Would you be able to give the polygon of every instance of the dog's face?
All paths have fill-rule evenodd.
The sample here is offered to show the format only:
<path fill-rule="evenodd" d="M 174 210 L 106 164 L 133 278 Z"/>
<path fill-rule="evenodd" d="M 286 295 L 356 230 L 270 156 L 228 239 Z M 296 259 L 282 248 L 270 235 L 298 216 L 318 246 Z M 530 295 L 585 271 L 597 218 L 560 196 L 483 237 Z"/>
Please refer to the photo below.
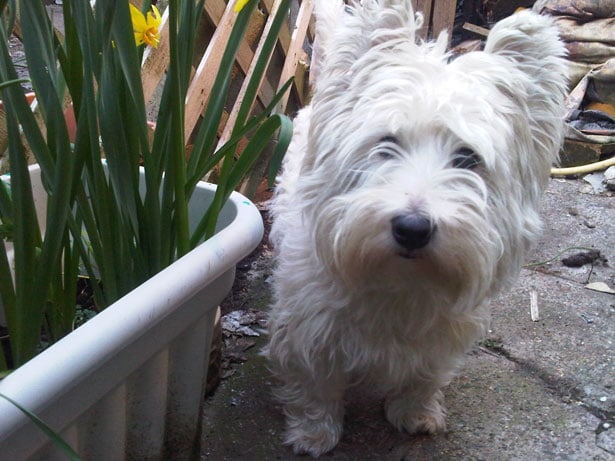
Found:
<path fill-rule="evenodd" d="M 484 296 L 515 274 L 540 225 L 536 208 L 561 140 L 561 105 L 565 84 L 561 45 L 545 21 L 532 15 L 516 15 L 493 30 L 484 52 L 474 52 L 451 61 L 445 51 L 443 38 L 433 45 L 415 45 L 415 18 L 408 16 L 408 1 L 369 2 L 349 13 L 341 13 L 337 33 L 323 40 L 311 114 L 309 151 L 303 166 L 301 187 L 306 198 L 305 218 L 312 228 L 318 255 L 330 270 L 349 284 L 407 285 L 414 280 L 450 289 L 452 296 L 459 297 L 462 290 L 468 298 Z"/>

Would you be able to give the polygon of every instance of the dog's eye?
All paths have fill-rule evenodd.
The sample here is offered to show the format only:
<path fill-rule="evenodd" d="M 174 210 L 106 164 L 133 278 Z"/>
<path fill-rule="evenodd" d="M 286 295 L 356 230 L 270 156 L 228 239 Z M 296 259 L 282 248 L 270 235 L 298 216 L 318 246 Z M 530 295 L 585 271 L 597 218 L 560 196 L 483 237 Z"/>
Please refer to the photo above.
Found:
<path fill-rule="evenodd" d="M 392 158 L 396 155 L 397 151 L 398 143 L 397 139 L 393 136 L 386 136 L 381 138 L 376 149 L 378 156 L 383 159 L 388 159 Z"/>
<path fill-rule="evenodd" d="M 469 148 L 459 148 L 453 155 L 452 164 L 454 168 L 467 169 L 473 169 L 480 165 L 481 161 L 480 157 L 473 150 Z"/>
<path fill-rule="evenodd" d="M 390 159 L 394 157 L 395 153 L 395 151 L 391 149 L 381 148 L 377 151 L 379 157 L 383 159 Z"/>

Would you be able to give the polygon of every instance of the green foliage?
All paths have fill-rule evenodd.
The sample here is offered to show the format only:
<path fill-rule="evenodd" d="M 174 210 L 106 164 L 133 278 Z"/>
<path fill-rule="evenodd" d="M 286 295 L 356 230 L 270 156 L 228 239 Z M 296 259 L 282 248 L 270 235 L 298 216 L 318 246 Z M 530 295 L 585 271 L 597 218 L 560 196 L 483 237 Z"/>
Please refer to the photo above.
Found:
<path fill-rule="evenodd" d="M 216 150 L 216 134 L 228 96 L 235 57 L 257 0 L 252 0 L 238 13 L 189 159 L 186 154 L 184 126 L 185 106 L 193 57 L 195 39 L 204 1 L 169 1 L 170 60 L 152 145 L 149 141 L 146 108 L 141 81 L 141 50 L 136 47 L 127 0 L 98 0 L 94 9 L 88 1 L 64 1 L 63 8 L 65 36 L 58 39 L 41 1 L 11 0 L 0 4 L 9 10 L 0 26 L 0 94 L 6 108 L 9 141 L 10 187 L 0 187 L 0 300 L 8 324 L 12 357 L 0 357 L 0 370 L 7 369 L 7 361 L 19 366 L 34 355 L 42 328 L 52 341 L 71 331 L 75 314 L 75 284 L 81 267 L 101 284 L 94 283 L 98 306 L 107 306 L 212 235 L 223 204 L 274 138 L 278 137 L 271 168 L 277 169 L 290 140 L 291 124 L 285 116 L 272 112 L 289 85 L 284 86 L 266 109 L 250 117 L 258 88 L 289 8 L 289 0 L 283 1 L 258 60 L 229 141 Z M 38 122 L 24 96 L 8 50 L 8 23 L 15 8 L 19 7 L 25 54 L 43 125 Z M 188 204 L 199 180 L 220 162 L 221 167 L 215 199 L 195 231 L 189 231 Z M 46 230 L 41 232 L 34 205 L 26 155 L 26 145 L 40 165 L 42 181 L 47 194 Z M 68 93 L 73 104 L 77 125 L 74 143 L 70 142 L 62 105 Z M 9 237 L 14 249 L 14 278 L 11 273 L 7 244 Z M 246 136 L 250 139 L 242 155 L 237 156 L 237 143 Z M 139 188 L 140 161 L 145 175 L 145 191 Z"/>
<path fill-rule="evenodd" d="M 0 397 L 8 401 L 12 404 L 28 417 L 38 428 L 50 438 L 53 442 L 66 456 L 69 461 L 82 461 L 82 459 L 62 437 L 54 431 L 36 415 L 22 406 L 12 399 L 0 393 Z"/>

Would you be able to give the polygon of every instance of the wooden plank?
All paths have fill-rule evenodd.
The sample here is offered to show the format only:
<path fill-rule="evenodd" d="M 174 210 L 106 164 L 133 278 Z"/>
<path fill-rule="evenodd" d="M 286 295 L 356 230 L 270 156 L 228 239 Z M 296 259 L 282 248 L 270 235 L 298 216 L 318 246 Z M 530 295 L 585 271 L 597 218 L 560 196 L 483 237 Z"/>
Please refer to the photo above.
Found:
<path fill-rule="evenodd" d="M 299 9 L 294 29 L 291 37 L 291 41 L 278 84 L 278 89 L 282 87 L 288 80 L 296 74 L 298 60 L 303 52 L 303 44 L 309 24 L 311 20 L 313 8 L 313 0 L 303 0 Z M 278 105 L 278 112 L 285 112 L 289 97 L 289 92 L 287 92 Z"/>
<path fill-rule="evenodd" d="M 433 4 L 433 9 L 431 23 L 431 38 L 437 38 L 442 31 L 446 31 L 447 33 L 449 44 L 451 39 L 454 24 L 456 8 L 456 0 L 435 0 Z"/>
<path fill-rule="evenodd" d="M 299 105 L 302 106 L 306 105 L 310 94 L 308 81 L 309 77 L 309 59 L 307 53 L 303 51 L 297 62 L 297 68 L 296 70 L 294 84 L 299 101 Z"/>
<path fill-rule="evenodd" d="M 169 28 L 167 24 L 169 12 L 167 7 L 162 14 L 162 22 L 159 29 L 160 33 L 160 39 L 158 48 L 146 47 L 144 54 L 141 71 L 144 99 L 147 103 L 153 95 L 155 90 L 166 72 L 169 63 L 170 57 Z"/>
<path fill-rule="evenodd" d="M 413 4 L 415 12 L 421 12 L 423 15 L 423 26 L 419 29 L 418 33 L 420 37 L 424 39 L 428 38 L 429 27 L 430 25 L 432 13 L 432 3 L 437 0 L 413 0 Z"/>
<path fill-rule="evenodd" d="M 158 49 L 147 48 L 145 52 L 144 61 L 142 68 L 143 81 L 145 100 L 149 101 L 155 89 L 166 72 L 168 66 L 170 54 L 167 21 L 168 23 L 168 7 L 162 15 L 162 22 L 160 30 L 161 34 L 160 43 Z M 205 12 L 215 27 L 219 25 L 225 10 L 225 2 L 218 0 L 214 1 L 206 1 L 204 7 Z M 242 41 L 237 58 L 237 62 L 244 73 L 246 72 L 252 59 L 253 54 L 248 44 Z M 258 97 L 262 98 L 271 97 L 273 94 L 273 89 L 269 84 L 261 92 Z"/>
<path fill-rule="evenodd" d="M 186 100 L 187 100 L 184 126 L 185 130 L 185 140 L 187 142 L 201 114 L 205 108 L 215 80 L 216 74 L 212 69 L 218 69 L 233 26 L 237 16 L 233 9 L 236 1 L 229 1 L 224 13 L 208 46 L 197 68 L 193 79 L 188 90 Z M 212 2 L 204 2 L 207 4 Z"/>
<path fill-rule="evenodd" d="M 210 0 L 205 2 L 205 11 L 216 28 L 219 26 L 221 20 L 225 10 L 225 6 L 224 2 L 219 0 L 215 1 Z M 243 73 L 246 74 L 251 64 L 254 54 L 248 43 L 243 40 L 238 51 L 236 60 Z M 274 94 L 274 90 L 272 86 L 268 81 L 264 81 L 259 90 L 258 97 L 262 104 L 272 99 Z"/>
<path fill-rule="evenodd" d="M 312 15 L 308 26 L 307 35 L 308 40 L 312 43 L 314 42 L 316 27 L 315 23 L 316 23 L 314 16 Z"/>
<path fill-rule="evenodd" d="M 185 133 L 187 141 L 206 105 L 215 79 L 215 73 L 210 70 L 218 68 L 226 44 L 237 15 L 233 10 L 234 0 L 227 5 L 221 0 L 210 0 L 205 3 L 205 12 L 216 28 L 201 59 L 189 88 L 186 100 Z M 142 67 L 142 80 L 145 99 L 149 101 L 166 72 L 169 59 L 168 12 L 166 9 L 162 14 L 161 37 L 158 49 L 147 48 Z M 291 37 L 287 27 L 283 27 L 287 33 L 287 46 L 280 46 L 287 51 L 279 82 L 284 82 L 297 72 L 297 62 L 305 53 L 302 48 L 306 30 L 312 16 L 313 0 L 302 0 L 296 24 Z M 243 81 L 245 86 L 251 74 L 255 54 L 244 40 L 237 55 L 237 63 L 243 72 L 249 76 Z M 273 98 L 274 90 L 271 83 L 264 77 L 259 88 L 258 99 L 264 105 Z M 265 6 L 270 15 L 266 23 L 266 30 L 261 36 L 261 42 L 269 29 L 272 16 L 279 7 L 279 0 L 265 0 Z M 240 102 L 245 91 L 243 86 L 227 125 L 222 136 L 229 136 Z M 280 105 L 281 110 L 287 106 L 288 97 Z M 256 51 L 260 50 L 260 43 Z M 303 93 L 299 96 L 302 100 Z"/>
<path fill-rule="evenodd" d="M 217 26 L 225 12 L 226 6 L 224 2 L 219 0 L 213 1 L 205 1 L 204 5 L 204 9 L 206 13 L 210 18 L 215 26 Z"/>
<path fill-rule="evenodd" d="M 285 26 L 283 26 L 280 32 L 278 39 L 285 56 L 286 55 L 288 48 L 290 44 L 291 38 L 289 29 Z M 273 0 L 262 0 L 262 4 L 263 3 L 268 14 L 272 14 L 274 4 Z M 296 0 L 299 2 L 302 0 Z"/>
<path fill-rule="evenodd" d="M 482 37 L 487 37 L 489 33 L 489 29 L 476 25 L 467 22 L 463 24 L 463 29 L 473 33 Z"/>
<path fill-rule="evenodd" d="M 239 110 L 246 93 L 248 84 L 254 73 L 255 67 L 257 62 L 257 58 L 262 52 L 265 42 L 273 24 L 274 18 L 280 6 L 281 0 L 275 0 L 264 28 L 250 67 L 247 72 L 231 113 L 219 141 L 218 146 L 223 145 L 231 136 L 233 128 L 237 119 Z M 264 73 L 258 86 L 260 87 L 264 83 L 265 77 Z M 267 63 L 266 67 L 268 67 L 271 60 L 272 52 L 267 59 Z"/>

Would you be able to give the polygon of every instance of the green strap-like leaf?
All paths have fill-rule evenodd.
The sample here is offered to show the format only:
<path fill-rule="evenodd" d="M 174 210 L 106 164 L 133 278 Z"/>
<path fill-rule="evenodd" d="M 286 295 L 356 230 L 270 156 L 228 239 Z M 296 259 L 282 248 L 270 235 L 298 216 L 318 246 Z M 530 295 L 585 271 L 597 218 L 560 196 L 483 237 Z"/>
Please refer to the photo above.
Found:
<path fill-rule="evenodd" d="M 14 318 L 15 308 L 16 310 L 15 303 L 16 302 L 15 293 L 9 262 L 6 253 L 6 249 L 4 240 L 0 239 L 0 304 L 4 310 L 5 316 L 8 323 L 14 323 L 14 319 L 8 318 L 12 315 Z M 0 355 L 4 356 L 3 352 L 0 348 Z M 0 368 L 1 369 L 6 369 L 6 364 Z"/>
<path fill-rule="evenodd" d="M 37 416 L 6 395 L 0 394 L 0 396 L 12 404 L 28 417 L 41 431 L 47 435 L 60 450 L 72 461 L 82 461 L 82 458 L 75 452 L 71 446 Z"/>
<path fill-rule="evenodd" d="M 216 141 L 217 131 L 222 115 L 228 92 L 234 62 L 249 21 L 258 1 L 251 0 L 238 14 L 227 43 L 211 92 L 208 96 L 207 108 L 201 122 L 201 127 L 198 131 L 194 143 L 193 151 L 199 155 L 191 155 L 188 164 L 188 174 L 191 178 L 194 173 L 200 169 L 198 163 L 203 157 L 202 152 L 206 155 L 212 152 Z"/>
<path fill-rule="evenodd" d="M 267 177 L 268 181 L 268 186 L 272 187 L 275 181 L 277 175 L 281 167 L 282 162 L 292 138 L 293 130 L 293 124 L 291 120 L 285 117 L 282 121 L 278 135 L 278 139 L 272 156 L 269 163 L 268 173 Z"/>
<path fill-rule="evenodd" d="M 226 201 L 232 191 L 238 186 L 249 170 L 260 156 L 263 151 L 271 142 L 276 132 L 284 125 L 284 129 L 285 137 L 289 130 L 292 130 L 292 123 L 286 116 L 279 114 L 274 114 L 263 123 L 251 138 L 242 154 L 235 163 L 228 177 L 228 181 L 225 185 L 225 194 L 224 201 Z M 285 146 L 278 146 L 282 152 L 285 152 Z"/>
<path fill-rule="evenodd" d="M 264 149 L 268 146 L 277 130 L 284 124 L 284 132 L 287 133 L 292 123 L 286 116 L 278 114 L 274 114 L 263 123 L 252 136 L 241 156 L 237 159 L 229 170 L 229 174 L 225 177 L 224 182 L 219 181 L 213 201 L 210 207 L 193 234 L 192 243 L 196 244 L 202 236 L 206 239 L 212 236 L 215 231 L 215 227 L 219 213 L 223 205 L 240 182 L 259 157 Z"/>
<path fill-rule="evenodd" d="M 193 176 L 191 176 L 187 184 L 187 187 L 191 192 L 207 171 L 208 171 L 219 162 L 219 151 L 223 149 L 228 149 L 226 146 L 233 147 L 245 136 L 261 124 L 265 120 L 266 120 L 293 83 L 292 77 L 283 85 L 273 98 L 267 107 L 260 113 L 252 117 L 244 127 L 236 132 L 222 148 L 212 156 L 206 158 L 199 167 Z M 229 152 L 226 150 L 225 155 Z"/>
<path fill-rule="evenodd" d="M 14 79 L 0 83 L 0 90 L 9 86 L 11 86 L 16 84 L 27 83 L 32 81 L 28 78 L 16 78 L 18 79 Z"/>
<path fill-rule="evenodd" d="M 234 130 L 241 127 L 247 119 L 255 102 L 258 90 L 264 77 L 264 74 L 271 59 L 276 44 L 278 40 L 278 36 L 288 14 L 290 2 L 290 0 L 281 0 L 273 17 L 269 19 L 270 23 L 270 29 L 263 43 L 260 54 L 256 58 L 256 60 L 251 77 L 246 87 L 246 90 L 240 105 L 236 120 L 236 124 Z"/>

